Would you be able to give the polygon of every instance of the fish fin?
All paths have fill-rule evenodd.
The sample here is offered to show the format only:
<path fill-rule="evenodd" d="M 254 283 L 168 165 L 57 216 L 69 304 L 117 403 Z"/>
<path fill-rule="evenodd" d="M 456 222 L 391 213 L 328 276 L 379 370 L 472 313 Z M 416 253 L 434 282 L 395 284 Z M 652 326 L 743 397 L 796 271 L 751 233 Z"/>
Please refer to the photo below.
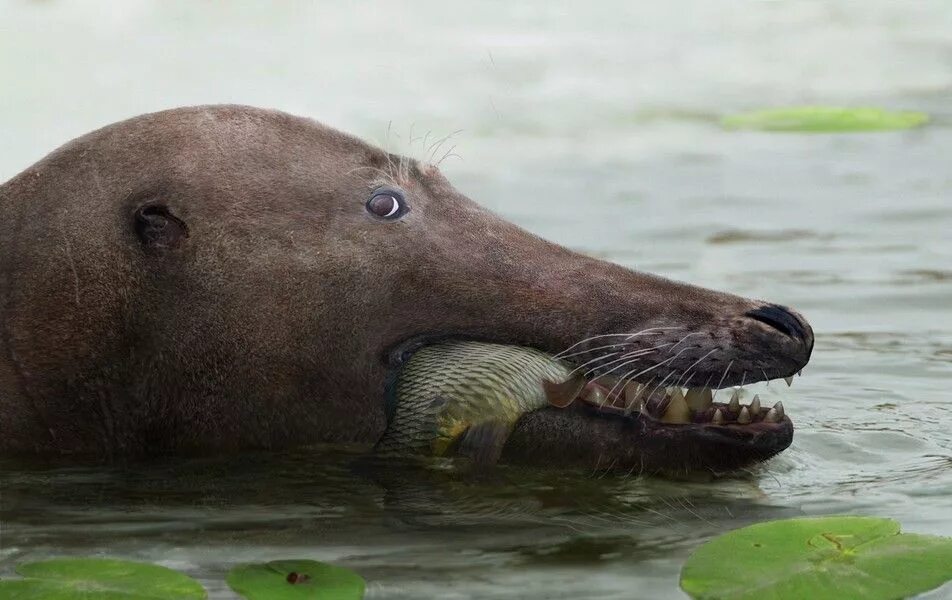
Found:
<path fill-rule="evenodd" d="M 555 383 L 547 380 L 543 382 L 543 388 L 547 399 L 550 404 L 559 408 L 564 408 L 570 405 L 578 396 L 586 384 L 585 377 L 578 375 L 560 383 Z"/>
<path fill-rule="evenodd" d="M 479 466 L 490 466 L 498 462 L 505 444 L 511 432 L 511 424 L 500 421 L 487 421 L 470 426 L 461 436 L 457 448 L 457 454 L 469 458 Z"/>

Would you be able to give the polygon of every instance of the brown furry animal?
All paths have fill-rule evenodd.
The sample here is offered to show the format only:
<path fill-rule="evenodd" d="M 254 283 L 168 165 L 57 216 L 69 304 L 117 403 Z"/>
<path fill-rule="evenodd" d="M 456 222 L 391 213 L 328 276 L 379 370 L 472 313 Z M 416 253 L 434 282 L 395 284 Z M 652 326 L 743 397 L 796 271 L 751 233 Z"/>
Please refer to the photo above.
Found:
<path fill-rule="evenodd" d="M 0 449 L 1 453 L 122 455 L 283 447 L 314 442 L 376 442 L 387 428 L 386 385 L 403 356 L 428 339 L 457 336 L 533 346 L 555 354 L 569 346 L 591 351 L 613 338 L 631 353 L 666 344 L 674 351 L 645 352 L 637 361 L 638 380 L 690 387 L 722 387 L 794 374 L 809 361 L 813 332 L 800 315 L 779 306 L 664 280 L 591 258 L 545 241 L 490 213 L 456 191 L 435 167 L 393 155 L 313 121 L 273 111 L 239 106 L 204 106 L 165 111 L 120 122 L 72 141 L 0 187 Z M 689 449 L 681 463 L 731 467 L 768 456 L 787 446 L 793 429 L 786 417 L 761 432 L 724 434 L 706 426 L 674 428 L 646 418 L 617 418 L 576 407 L 543 410 L 523 418 L 506 451 L 506 459 L 563 457 L 574 460 L 661 465 L 671 457 L 645 455 L 652 440 L 674 439 Z M 652 329 L 655 335 L 620 336 Z M 703 458 L 721 452 L 724 461 Z"/>

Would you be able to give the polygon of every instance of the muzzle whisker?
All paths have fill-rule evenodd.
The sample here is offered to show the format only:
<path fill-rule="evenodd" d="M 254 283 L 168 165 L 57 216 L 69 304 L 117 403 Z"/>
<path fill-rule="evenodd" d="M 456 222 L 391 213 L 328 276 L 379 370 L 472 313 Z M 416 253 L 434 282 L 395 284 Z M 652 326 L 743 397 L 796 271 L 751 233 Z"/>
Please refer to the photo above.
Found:
<path fill-rule="evenodd" d="M 674 356 L 667 359 L 649 367 L 638 373 L 632 377 L 632 379 L 636 378 L 657 368 L 663 366 L 669 362 L 677 358 L 677 356 Z M 600 378 L 621 367 L 617 367 L 609 371 L 598 376 L 592 381 L 596 381 Z"/>
<path fill-rule="evenodd" d="M 619 354 L 617 351 L 612 353 L 604 354 L 597 357 L 579 365 L 569 373 L 569 377 L 573 376 L 581 369 L 583 369 L 590 364 L 595 363 L 611 356 Z"/>
<path fill-rule="evenodd" d="M 660 348 L 667 346 L 668 345 L 662 345 L 656 347 L 640 350 L 630 352 L 610 361 L 598 365 L 597 367 L 590 369 L 583 374 L 583 376 L 588 377 L 595 374 L 598 370 L 618 362 L 627 361 L 627 364 L 631 364 L 632 361 L 627 360 L 640 357 L 654 352 Z M 602 373 L 599 377 L 611 373 L 624 366 L 624 363 L 606 372 Z"/>
<path fill-rule="evenodd" d="M 676 347 L 682 343 L 688 338 L 692 335 L 701 335 L 701 332 L 691 332 L 687 334 L 683 337 L 683 338 L 673 345 L 673 347 L 669 349 L 669 352 L 673 351 L 675 347 Z"/>
<path fill-rule="evenodd" d="M 718 383 L 717 387 L 714 391 L 712 395 L 712 402 L 716 397 L 716 393 L 720 390 L 724 380 L 725 380 L 726 376 L 730 369 L 734 361 L 733 358 L 728 364 L 723 373 Z"/>
<path fill-rule="evenodd" d="M 685 370 L 681 379 L 680 377 L 675 385 L 682 385 L 682 380 L 690 371 L 701 363 L 705 359 L 709 356 L 717 351 L 716 349 L 713 349 L 707 353 L 700 358 L 694 363 Z M 684 385 L 688 385 L 685 383 L 690 379 L 689 377 L 684 379 Z"/>
<path fill-rule="evenodd" d="M 569 351 L 582 344 L 598 339 L 609 337 L 625 337 L 629 339 L 643 335 L 669 330 L 683 329 L 683 327 L 654 327 L 631 333 L 617 333 L 601 334 L 585 338 L 569 346 L 553 356 L 557 358 Z"/>
<path fill-rule="evenodd" d="M 637 368 L 630 371 L 626 372 L 609 392 L 608 397 L 611 397 L 615 392 L 619 385 L 624 386 L 632 380 L 630 378 L 631 374 L 638 370 Z M 626 406 L 626 411 L 628 410 Z"/>
<path fill-rule="evenodd" d="M 610 398 L 620 384 L 626 383 L 624 379 L 619 379 L 619 380 L 613 387 L 609 392 L 606 397 L 606 403 L 608 400 L 608 398 Z M 678 355 L 674 355 L 676 356 L 671 359 L 677 358 L 681 353 L 679 351 Z M 599 378 L 595 378 L 593 381 L 597 380 Z M 608 371 L 610 372 L 604 373 L 606 374 L 611 372 L 613 371 Z M 654 393 L 654 390 L 651 392 Z M 685 350 L 687 349 L 686 347 Z M 682 352 L 684 351 L 683 349 Z"/>
<path fill-rule="evenodd" d="M 665 383 L 670 376 L 675 373 L 675 371 L 671 371 L 656 385 L 648 395 L 648 398 L 659 390 Z"/>
<path fill-rule="evenodd" d="M 605 350 L 613 348 L 623 347 L 627 345 L 626 342 L 622 341 L 595 347 L 567 354 L 554 355 L 554 358 L 564 360 L 573 357 L 591 353 L 600 350 Z"/>

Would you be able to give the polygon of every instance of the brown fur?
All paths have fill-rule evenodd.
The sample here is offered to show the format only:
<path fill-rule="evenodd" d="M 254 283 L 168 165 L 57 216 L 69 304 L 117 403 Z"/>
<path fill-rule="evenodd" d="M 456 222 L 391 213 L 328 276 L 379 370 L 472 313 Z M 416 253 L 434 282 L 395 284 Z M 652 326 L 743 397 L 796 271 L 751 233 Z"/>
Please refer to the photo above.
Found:
<path fill-rule="evenodd" d="M 813 339 L 794 339 L 744 315 L 760 302 L 664 280 L 581 255 L 538 238 L 488 212 L 457 192 L 437 170 L 405 158 L 402 173 L 390 169 L 400 159 L 311 120 L 237 105 L 178 109 L 142 116 L 101 129 L 65 145 L 0 188 L 0 452 L 124 454 L 285 446 L 318 441 L 374 443 L 386 428 L 384 396 L 390 350 L 416 335 L 458 335 L 529 345 L 556 352 L 588 336 L 670 325 L 686 329 L 664 334 L 673 339 L 698 331 L 686 353 L 657 373 L 685 368 L 712 348 L 720 348 L 692 375 L 694 382 L 725 374 L 724 385 L 794 373 L 807 361 Z M 162 205 L 184 223 L 182 239 L 169 248 L 145 249 L 135 230 L 135 211 L 149 204 Z M 398 222 L 383 222 L 368 215 L 363 206 L 374 186 L 391 175 L 406 192 L 411 211 Z"/>

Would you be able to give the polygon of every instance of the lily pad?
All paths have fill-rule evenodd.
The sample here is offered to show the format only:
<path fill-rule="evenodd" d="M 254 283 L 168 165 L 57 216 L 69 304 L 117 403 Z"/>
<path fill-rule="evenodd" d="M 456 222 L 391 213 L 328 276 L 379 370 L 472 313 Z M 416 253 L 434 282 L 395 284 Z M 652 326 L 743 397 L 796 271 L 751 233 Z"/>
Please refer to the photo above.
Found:
<path fill-rule="evenodd" d="M 933 589 L 952 579 L 952 538 L 900 533 L 899 524 L 893 520 L 868 517 L 828 517 L 793 519 L 761 523 L 733 531 L 711 540 L 696 550 L 681 571 L 681 588 L 693 598 L 729 600 L 762 599 L 783 600 L 787 599 L 838 600 L 854 598 L 868 600 L 887 600 L 903 598 Z"/>
<path fill-rule="evenodd" d="M 928 122 L 929 118 L 925 113 L 904 111 L 888 111 L 876 108 L 864 107 L 856 108 L 821 106 L 805 106 L 768 109 L 728 116 L 722 119 L 722 126 L 732 129 L 750 129 L 770 131 L 801 132 L 859 132 L 901 130 L 920 126 Z"/>
<path fill-rule="evenodd" d="M 358 600 L 363 598 L 365 587 L 364 579 L 348 569 L 311 560 L 281 560 L 266 563 L 240 565 L 231 570 L 227 576 L 227 583 L 233 590 L 248 600 Z"/>
<path fill-rule="evenodd" d="M 207 597 L 206 592 L 198 582 L 188 576 L 160 566 L 143 563 L 110 559 L 84 558 L 62 558 L 22 564 L 15 569 L 24 579 L 7 579 L 0 581 L 0 597 L 9 600 L 73 600 L 84 599 L 123 600 L 200 600 Z"/>

